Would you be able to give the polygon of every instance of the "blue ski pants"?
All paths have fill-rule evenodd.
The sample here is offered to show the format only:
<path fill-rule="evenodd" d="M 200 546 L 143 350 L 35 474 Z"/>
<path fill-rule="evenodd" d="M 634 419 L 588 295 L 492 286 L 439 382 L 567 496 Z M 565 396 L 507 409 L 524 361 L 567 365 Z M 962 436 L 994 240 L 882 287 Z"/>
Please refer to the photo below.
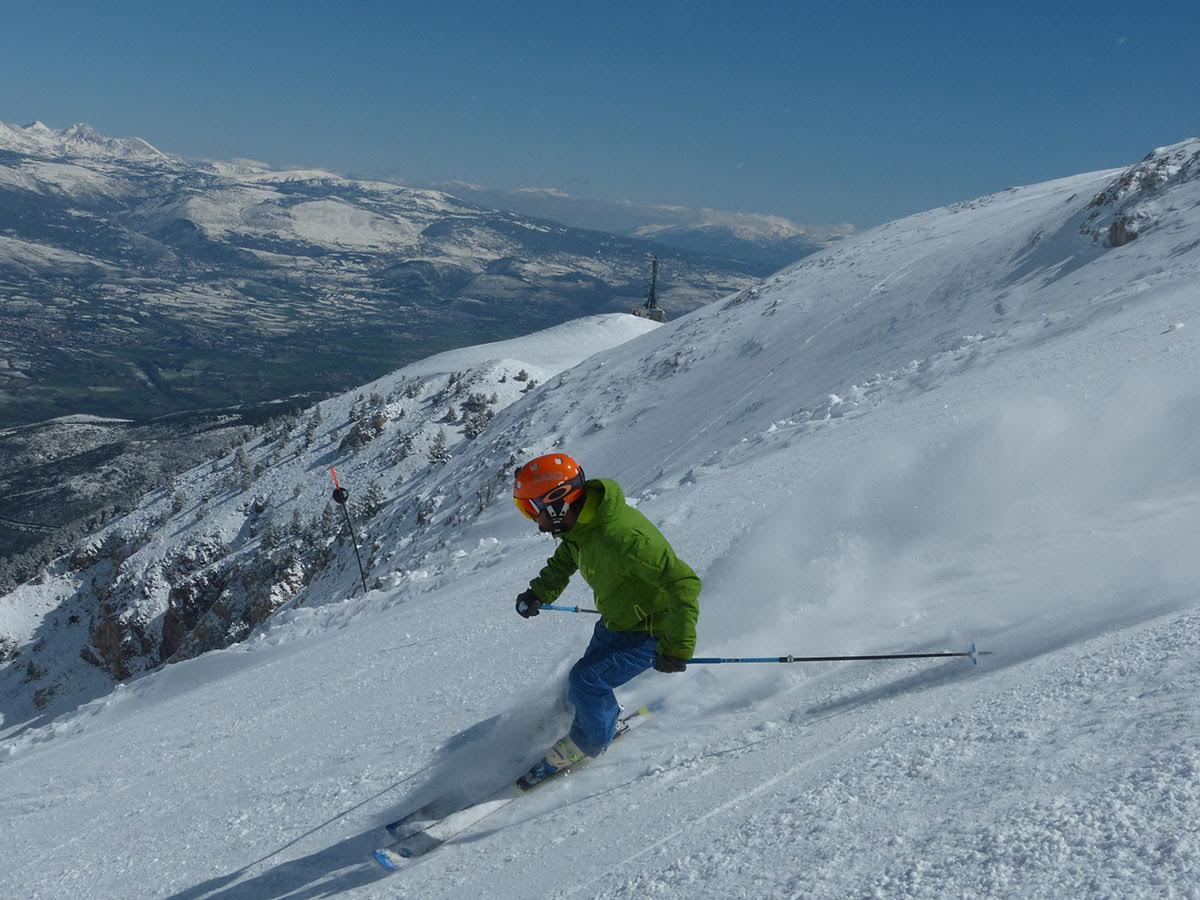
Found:
<path fill-rule="evenodd" d="M 616 632 L 608 630 L 601 622 L 597 622 L 592 638 L 582 658 L 574 666 L 569 675 L 568 699 L 576 710 L 569 737 L 589 756 L 597 756 L 605 750 L 614 737 L 620 708 L 612 689 L 624 684 L 651 667 L 655 658 L 657 639 L 645 632 Z"/>

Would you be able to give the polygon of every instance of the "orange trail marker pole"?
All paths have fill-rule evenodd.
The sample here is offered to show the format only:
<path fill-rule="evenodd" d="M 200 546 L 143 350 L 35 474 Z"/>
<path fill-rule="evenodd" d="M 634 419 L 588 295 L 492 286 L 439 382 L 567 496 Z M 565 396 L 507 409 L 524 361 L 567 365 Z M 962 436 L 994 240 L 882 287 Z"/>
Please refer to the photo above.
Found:
<path fill-rule="evenodd" d="M 365 594 L 368 590 L 365 575 L 365 571 L 362 563 L 357 540 L 357 536 L 349 514 L 347 502 L 349 495 L 348 490 L 341 485 L 335 468 L 331 465 L 329 469 L 335 487 L 332 495 L 333 499 L 343 510 L 350 532 Z"/>

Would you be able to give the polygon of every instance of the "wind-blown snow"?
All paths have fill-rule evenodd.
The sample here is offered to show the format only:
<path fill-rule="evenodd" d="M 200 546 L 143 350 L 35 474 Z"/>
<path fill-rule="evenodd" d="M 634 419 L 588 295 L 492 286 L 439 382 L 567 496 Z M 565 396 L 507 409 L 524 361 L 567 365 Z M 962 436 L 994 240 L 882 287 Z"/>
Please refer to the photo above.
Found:
<path fill-rule="evenodd" d="M 469 370 L 499 392 L 523 366 L 542 386 L 503 396 L 495 420 L 440 468 L 406 462 L 391 505 L 366 528 L 380 589 L 350 597 L 358 575 L 349 556 L 241 644 L 154 672 L 107 693 L 78 685 L 83 705 L 49 720 L 6 721 L 0 761 L 6 865 L 0 886 L 10 896 L 232 898 L 303 896 L 420 897 L 1195 896 L 1200 879 L 1200 467 L 1200 349 L 1192 322 L 1200 292 L 1200 183 L 1191 177 L 1141 186 L 1138 198 L 1110 191 L 1124 173 L 1108 171 L 1010 191 L 903 220 L 856 237 L 743 293 L 644 333 L 614 332 L 634 317 L 604 317 L 512 342 L 442 355 L 363 391 Z M 501 785 L 567 724 L 555 701 L 592 625 L 587 616 L 516 617 L 511 602 L 552 549 L 504 500 L 472 512 L 475 496 L 520 456 L 565 447 L 594 475 L 615 477 L 704 577 L 698 655 L 770 655 L 985 648 L 977 670 L 962 660 L 692 668 L 682 676 L 642 675 L 621 694 L 631 705 L 666 696 L 665 710 L 591 766 L 525 797 L 410 869 L 388 878 L 367 859 L 387 820 L 444 787 Z M 282 506 L 295 483 L 314 506 L 329 448 L 322 445 L 274 466 L 254 488 Z M 1093 228 L 1103 195 L 1141 212 L 1133 241 L 1115 247 Z M 73 596 L 65 569 L 3 600 L 6 617 Z M 386 469 L 380 445 L 337 462 L 351 490 Z M 137 571 L 189 526 L 183 516 L 124 564 Z M 355 393 L 321 405 L 332 428 L 342 428 Z M 236 527 L 237 496 L 212 508 L 215 527 Z M 414 523 L 410 502 L 437 498 L 430 523 Z M 1200 141 L 1161 150 L 1195 159 Z M 563 600 L 587 604 L 587 591 L 576 583 Z"/>

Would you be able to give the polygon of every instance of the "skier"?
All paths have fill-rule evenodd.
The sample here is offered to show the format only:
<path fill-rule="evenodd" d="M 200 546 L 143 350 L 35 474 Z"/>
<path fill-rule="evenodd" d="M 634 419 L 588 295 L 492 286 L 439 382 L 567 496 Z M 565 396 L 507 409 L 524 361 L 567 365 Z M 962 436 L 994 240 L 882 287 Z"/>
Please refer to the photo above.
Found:
<path fill-rule="evenodd" d="M 578 463 L 565 453 L 552 453 L 526 462 L 515 473 L 514 501 L 523 514 L 560 541 L 552 557 L 516 601 L 516 611 L 525 619 L 539 615 L 541 604 L 552 603 L 565 589 L 572 575 L 579 570 L 593 591 L 600 617 L 586 651 L 570 672 L 567 698 L 575 709 L 570 731 L 526 777 L 537 780 L 585 757 L 602 754 L 614 737 L 620 708 L 612 690 L 652 667 L 664 673 L 683 672 L 694 651 L 701 581 L 691 568 L 677 557 L 665 537 L 643 514 L 626 504 L 623 492 L 615 480 L 586 479 Z"/>

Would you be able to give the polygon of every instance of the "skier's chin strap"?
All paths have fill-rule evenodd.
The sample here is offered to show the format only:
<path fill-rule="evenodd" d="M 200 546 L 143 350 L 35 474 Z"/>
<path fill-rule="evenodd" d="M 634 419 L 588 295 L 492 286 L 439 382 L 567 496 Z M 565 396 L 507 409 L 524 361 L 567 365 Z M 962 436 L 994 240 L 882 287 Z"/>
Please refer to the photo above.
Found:
<path fill-rule="evenodd" d="M 550 520 L 550 534 L 557 536 L 564 534 L 567 530 L 565 521 L 570 511 L 571 507 L 570 503 L 564 502 L 547 505 L 544 510 Z"/>

